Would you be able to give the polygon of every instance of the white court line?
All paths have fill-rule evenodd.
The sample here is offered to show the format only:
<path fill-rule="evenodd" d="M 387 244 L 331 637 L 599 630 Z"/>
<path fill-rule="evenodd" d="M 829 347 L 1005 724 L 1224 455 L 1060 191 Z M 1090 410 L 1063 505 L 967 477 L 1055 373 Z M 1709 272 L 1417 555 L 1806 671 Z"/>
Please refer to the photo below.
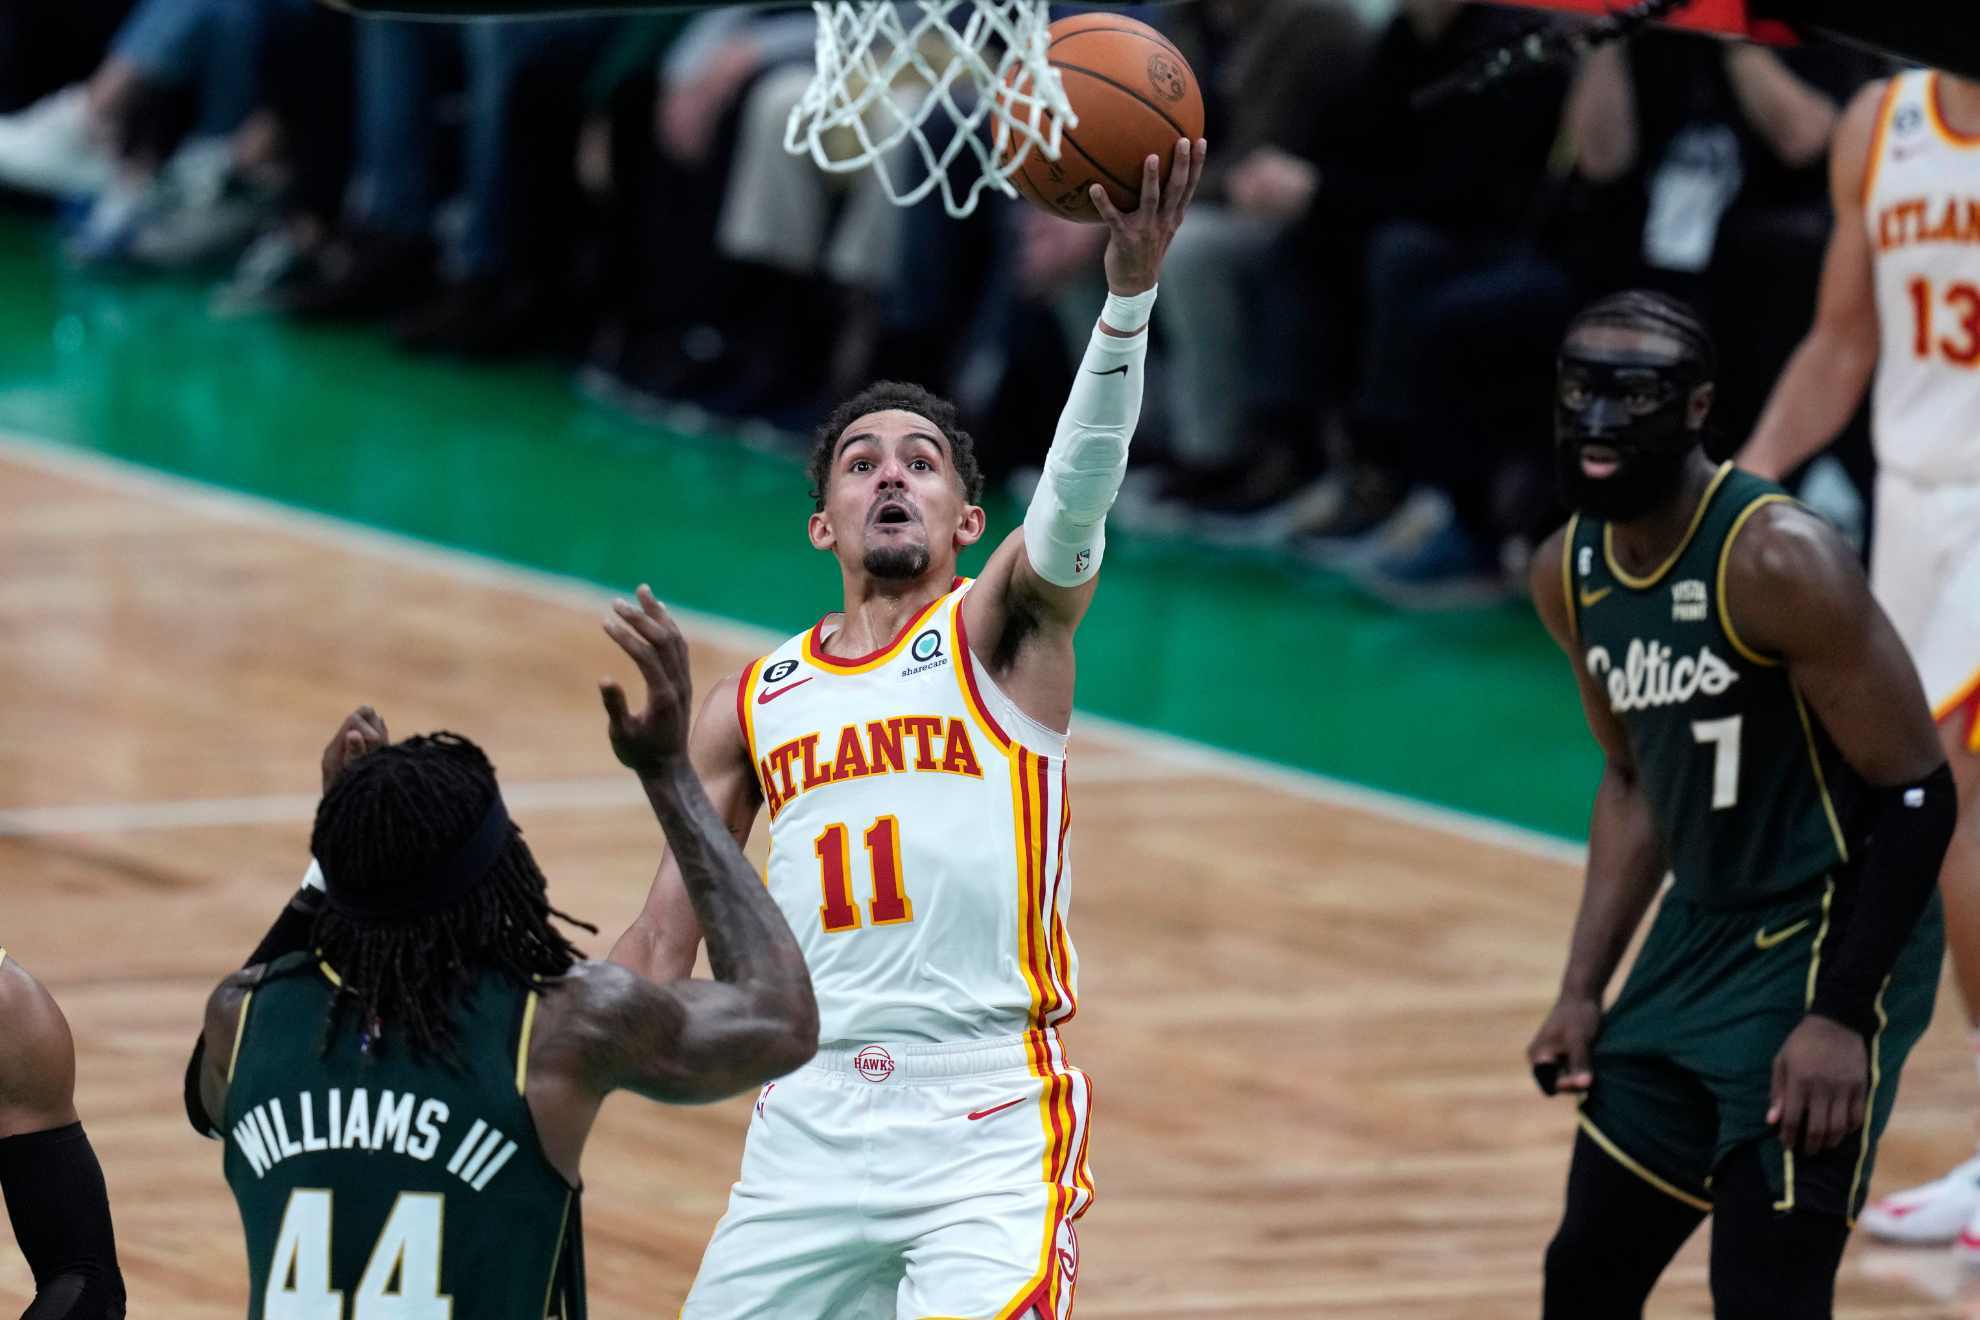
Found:
<path fill-rule="evenodd" d="M 107 803 L 0 809 L 0 838 L 60 835 L 85 835 L 308 822 L 314 818 L 319 799 L 313 795 L 285 794 L 238 797 Z M 613 810 L 647 806 L 646 798 L 632 775 L 613 777 L 521 782 L 502 786 L 505 802 L 514 811 Z M 1149 763 L 1137 756 L 1095 755 L 1080 759 L 1076 780 L 1082 784 L 1130 783 L 1182 777 L 1195 772 L 1181 763 Z"/>
<path fill-rule="evenodd" d="M 226 490 L 98 454 L 24 436 L 0 433 L 0 456 L 25 466 L 176 505 L 222 522 L 266 528 L 355 553 L 402 563 L 600 614 L 612 591 L 582 579 L 545 572 L 359 525 L 255 495 Z M 1138 755 L 1266 786 L 1298 797 L 1550 861 L 1577 865 L 1587 856 L 1583 844 L 1560 837 L 1108 719 L 1080 711 L 1075 729 L 1130 748 Z M 763 654 L 786 640 L 777 633 L 723 617 L 669 606 L 690 639 L 728 650 Z"/>

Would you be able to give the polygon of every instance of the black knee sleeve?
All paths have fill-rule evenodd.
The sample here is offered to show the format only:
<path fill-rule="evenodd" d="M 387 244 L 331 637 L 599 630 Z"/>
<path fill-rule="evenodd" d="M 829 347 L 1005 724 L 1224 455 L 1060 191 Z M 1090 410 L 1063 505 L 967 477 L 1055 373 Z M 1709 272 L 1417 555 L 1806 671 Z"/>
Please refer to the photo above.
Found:
<path fill-rule="evenodd" d="M 1714 1180 L 1715 1204 L 1710 1276 L 1717 1320 L 1828 1320 L 1832 1314 L 1835 1279 L 1849 1230 L 1840 1216 L 1774 1210 L 1775 1194 L 1769 1182 L 1756 1144 L 1748 1144 L 1727 1157 Z"/>
<path fill-rule="evenodd" d="M 1673 1198 L 1624 1167 L 1583 1132 L 1577 1135 L 1568 1177 L 1566 1204 L 1561 1224 L 1545 1255 L 1544 1320 L 1627 1320 L 1638 1315 L 1661 1272 L 1703 1218 L 1705 1213 Z"/>

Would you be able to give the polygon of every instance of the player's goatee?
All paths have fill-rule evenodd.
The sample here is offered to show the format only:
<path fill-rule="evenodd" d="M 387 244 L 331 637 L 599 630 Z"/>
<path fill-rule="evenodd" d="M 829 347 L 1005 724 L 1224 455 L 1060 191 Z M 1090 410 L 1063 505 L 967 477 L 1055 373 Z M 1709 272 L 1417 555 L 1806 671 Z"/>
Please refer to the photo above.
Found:
<path fill-rule="evenodd" d="M 865 553 L 862 563 L 865 570 L 872 577 L 884 580 L 911 580 L 917 578 L 927 570 L 930 560 L 926 546 L 904 546 L 870 547 Z"/>

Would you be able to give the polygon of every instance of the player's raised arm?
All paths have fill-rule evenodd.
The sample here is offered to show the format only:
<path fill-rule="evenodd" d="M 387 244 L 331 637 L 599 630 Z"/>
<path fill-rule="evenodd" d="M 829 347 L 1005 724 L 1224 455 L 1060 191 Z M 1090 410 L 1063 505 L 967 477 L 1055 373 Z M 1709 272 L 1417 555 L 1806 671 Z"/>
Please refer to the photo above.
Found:
<path fill-rule="evenodd" d="M 659 1100 L 713 1100 L 787 1073 L 810 1058 L 817 1046 L 818 1014 L 802 951 L 724 819 L 707 795 L 688 754 L 689 689 L 685 642 L 664 609 L 643 586 L 636 605 L 618 601 L 605 629 L 638 665 L 647 687 L 644 708 L 634 713 L 616 682 L 600 684 L 614 752 L 638 776 L 666 837 L 671 861 L 708 947 L 714 981 L 677 979 L 658 985 L 611 965 L 590 970 L 581 980 L 576 1018 L 591 1029 L 580 1031 L 585 1079 L 599 1092 L 623 1086 Z"/>
<path fill-rule="evenodd" d="M 1206 150 L 1204 140 L 1178 139 L 1166 187 L 1160 177 L 1160 160 L 1151 154 L 1144 163 L 1139 206 L 1123 214 L 1097 183 L 1090 193 L 1110 232 L 1104 258 L 1109 294 L 1063 410 L 1025 521 L 995 552 L 965 606 L 972 647 L 985 660 L 1011 650 L 1007 628 L 1051 630 L 1068 637 L 1088 607 L 1105 546 L 1104 521 L 1120 489 L 1143 394 L 1147 336 L 1161 265 L 1201 178 Z"/>
<path fill-rule="evenodd" d="M 1849 421 L 1866 391 L 1878 361 L 1880 334 L 1870 239 L 1864 216 L 1864 184 L 1886 83 L 1879 81 L 1863 88 L 1844 113 L 1831 146 L 1830 181 L 1834 219 L 1821 277 L 1814 323 L 1791 357 L 1738 461 L 1743 468 L 1776 480 L 1826 446 Z"/>
<path fill-rule="evenodd" d="M 1933 894 L 1957 815 L 1957 795 L 1910 655 L 1871 593 L 1853 552 L 1830 527 L 1805 509 L 1783 502 L 1760 509 L 1730 550 L 1726 574 L 1728 621 L 1749 649 L 1781 659 L 1809 708 L 1872 794 L 1863 812 L 1865 855 L 1851 859 L 1857 875 L 1854 909 L 1823 957 L 1808 1016 L 1788 1039 L 1776 1060 L 1772 1120 L 1779 1123 L 1782 1144 L 1818 1152 L 1836 1144 L 1863 1124 L 1869 1071 L 1866 1041 L 1877 1029 L 1879 993 Z"/>
<path fill-rule="evenodd" d="M 51 996 L 12 959 L 0 952 L 0 1183 L 16 1239 L 30 1267 L 37 1292 L 23 1320 L 123 1320 L 126 1294 L 117 1261 L 106 1186 L 101 1168 L 74 1106 L 75 1054 L 68 1024 Z"/>
<path fill-rule="evenodd" d="M 703 698 L 688 738 L 687 756 L 704 792 L 739 847 L 746 844 L 763 801 L 735 713 L 735 690 L 743 675 L 737 672 L 718 681 Z M 665 848 L 641 912 L 613 946 L 608 958 L 653 981 L 662 983 L 691 975 L 703 937 L 696 911 L 684 885 L 679 861 L 671 848 Z"/>
<path fill-rule="evenodd" d="M 1528 1060 L 1543 1091 L 1585 1092 L 1593 1082 L 1592 1047 L 1600 1025 L 1603 993 L 1659 885 L 1666 867 L 1650 802 L 1642 788 L 1626 734 L 1582 662 L 1575 642 L 1569 577 L 1563 570 L 1568 548 L 1564 529 L 1546 541 L 1533 557 L 1529 584 L 1536 611 L 1572 663 L 1587 721 L 1606 758 L 1591 817 L 1589 851 L 1583 897 L 1576 918 L 1558 1000 L 1528 1048 Z"/>

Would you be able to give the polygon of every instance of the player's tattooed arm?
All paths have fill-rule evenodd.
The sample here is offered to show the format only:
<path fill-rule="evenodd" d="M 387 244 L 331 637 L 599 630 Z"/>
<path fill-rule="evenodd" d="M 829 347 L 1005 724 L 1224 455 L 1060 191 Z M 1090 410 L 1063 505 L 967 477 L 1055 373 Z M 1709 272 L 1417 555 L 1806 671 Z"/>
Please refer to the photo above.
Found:
<path fill-rule="evenodd" d="M 1805 509 L 1783 501 L 1758 511 L 1728 551 L 1725 577 L 1728 622 L 1747 648 L 1785 663 L 1792 682 L 1842 755 L 1870 788 L 1866 837 L 1855 841 L 1849 911 L 1822 962 L 1811 1009 L 1777 1055 L 1768 1121 L 1778 1124 L 1782 1144 L 1814 1152 L 1834 1147 L 1862 1125 L 1868 1096 L 1867 1038 L 1877 1030 L 1876 998 L 1936 889 L 1938 873 L 1957 815 L 1956 796 L 1919 680 L 1906 648 L 1874 598 L 1854 553 L 1833 529 Z"/>
<path fill-rule="evenodd" d="M 1862 206 L 1863 185 L 1886 82 L 1878 81 L 1862 89 L 1844 113 L 1835 132 L 1830 155 L 1830 189 L 1835 217 L 1826 251 L 1813 324 L 1792 355 L 1738 460 L 1741 467 L 1776 480 L 1822 449 L 1848 423 L 1867 390 L 1880 353 L 1880 328 L 1874 281 L 1873 251 Z"/>
<path fill-rule="evenodd" d="M 1600 1026 L 1602 995 L 1656 892 L 1667 865 L 1624 729 L 1580 661 L 1561 566 L 1566 549 L 1564 533 L 1558 532 L 1535 553 L 1529 582 L 1537 613 L 1572 664 L 1587 721 L 1605 755 L 1604 771 L 1591 816 L 1589 853 L 1582 901 L 1577 912 L 1558 1000 L 1528 1047 L 1528 1061 L 1543 1092 L 1585 1092 L 1593 1083 L 1592 1048 Z"/>
<path fill-rule="evenodd" d="M 704 697 L 688 739 L 687 756 L 705 793 L 739 847 L 746 846 L 762 804 L 761 792 L 736 715 L 736 690 L 744 675 L 739 670 L 716 682 Z M 665 848 L 641 912 L 614 945 L 608 957 L 651 981 L 668 982 L 692 974 L 704 935 L 682 878 L 680 860 L 671 848 Z"/>
<path fill-rule="evenodd" d="M 599 1070 L 591 1076 L 665 1099 L 711 1099 L 792 1070 L 816 1052 L 818 1021 L 811 983 L 798 942 L 737 842 L 732 825 L 712 804 L 688 755 L 689 674 L 685 641 L 663 608 L 643 586 L 636 604 L 618 601 L 605 629 L 640 669 L 647 690 L 643 709 L 633 712 L 617 682 L 600 683 L 614 752 L 638 776 L 663 832 L 707 947 L 714 981 L 675 980 L 661 986 L 602 973 L 599 982 L 611 1029 L 641 1042 L 630 1056 L 608 1047 L 588 1056 Z"/>

